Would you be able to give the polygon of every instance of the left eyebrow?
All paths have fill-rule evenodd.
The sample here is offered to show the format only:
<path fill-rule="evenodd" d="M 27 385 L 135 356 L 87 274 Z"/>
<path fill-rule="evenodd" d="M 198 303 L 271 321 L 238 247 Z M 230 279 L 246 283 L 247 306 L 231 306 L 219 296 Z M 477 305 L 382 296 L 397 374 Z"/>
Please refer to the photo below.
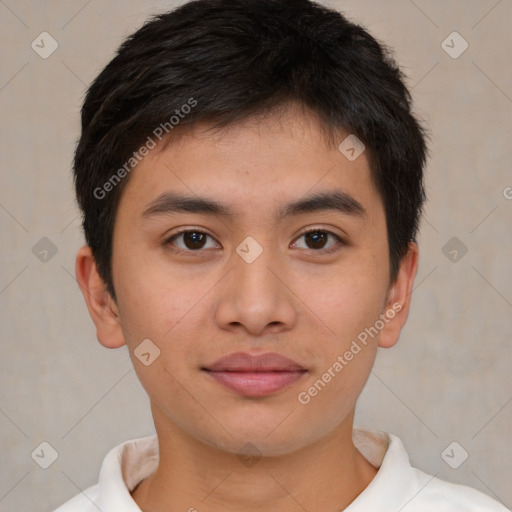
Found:
<path fill-rule="evenodd" d="M 367 217 L 367 212 L 361 203 L 347 193 L 340 191 L 320 192 L 284 205 L 277 211 L 277 219 L 281 220 L 285 217 L 320 211 L 334 210 L 343 214 L 363 219 Z M 148 218 L 153 216 L 174 213 L 194 213 L 225 217 L 234 217 L 234 212 L 227 206 L 208 198 L 179 195 L 171 192 L 165 192 L 149 203 L 147 207 L 142 213 L 142 217 Z"/>
<path fill-rule="evenodd" d="M 367 211 L 360 202 L 347 193 L 340 191 L 332 192 L 320 192 L 294 202 L 284 205 L 279 211 L 278 218 L 281 219 L 287 216 L 319 211 L 334 210 L 347 215 L 358 217 L 362 219 L 367 217 Z"/>

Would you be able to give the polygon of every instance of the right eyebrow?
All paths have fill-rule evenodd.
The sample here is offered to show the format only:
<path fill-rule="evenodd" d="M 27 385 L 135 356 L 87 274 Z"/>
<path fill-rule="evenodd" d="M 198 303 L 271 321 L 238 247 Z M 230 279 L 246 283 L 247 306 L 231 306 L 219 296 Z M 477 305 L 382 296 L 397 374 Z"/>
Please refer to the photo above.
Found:
<path fill-rule="evenodd" d="M 147 218 L 158 214 L 181 213 L 197 213 L 227 217 L 233 217 L 234 213 L 228 207 L 208 198 L 185 196 L 169 192 L 164 192 L 155 199 L 151 201 L 142 214 L 142 216 Z"/>

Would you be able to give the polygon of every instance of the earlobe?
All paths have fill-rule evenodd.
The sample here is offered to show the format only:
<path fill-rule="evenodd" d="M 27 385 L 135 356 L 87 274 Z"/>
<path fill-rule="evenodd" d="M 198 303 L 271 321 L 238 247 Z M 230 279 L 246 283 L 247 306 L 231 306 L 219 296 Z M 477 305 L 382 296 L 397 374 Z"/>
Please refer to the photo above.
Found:
<path fill-rule="evenodd" d="M 108 292 L 104 281 L 99 274 L 97 268 L 95 259 L 89 246 L 84 246 L 78 251 L 76 259 L 75 268 L 76 279 L 84 297 L 89 313 L 96 327 L 97 339 L 104 346 L 108 348 L 118 348 L 125 344 L 125 341 L 120 322 L 117 306 Z"/>
<path fill-rule="evenodd" d="M 409 313 L 413 285 L 417 270 L 419 253 L 417 244 L 414 242 L 410 242 L 407 254 L 403 257 L 397 278 L 390 289 L 386 306 L 386 315 L 389 319 L 385 326 L 380 332 L 379 347 L 384 348 L 389 348 L 395 345 L 398 341 L 401 330 L 405 324 Z"/>

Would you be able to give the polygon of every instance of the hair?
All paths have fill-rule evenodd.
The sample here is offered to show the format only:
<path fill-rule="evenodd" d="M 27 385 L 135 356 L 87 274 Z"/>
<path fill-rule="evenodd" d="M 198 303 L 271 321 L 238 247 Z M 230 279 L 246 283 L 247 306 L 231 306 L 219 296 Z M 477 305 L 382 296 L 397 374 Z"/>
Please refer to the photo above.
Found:
<path fill-rule="evenodd" d="M 101 72 L 88 89 L 81 113 L 81 134 L 74 157 L 74 176 L 77 199 L 83 215 L 83 230 L 108 291 L 115 297 L 112 275 L 112 240 L 117 207 L 131 168 L 136 165 L 144 144 L 172 135 L 199 123 L 210 123 L 221 128 L 258 115 L 270 114 L 291 103 L 299 104 L 316 115 L 331 143 L 340 132 L 355 134 L 364 144 L 373 181 L 382 199 L 386 216 L 391 282 L 395 281 L 402 260 L 411 241 L 415 241 L 424 201 L 423 170 L 427 156 L 426 131 L 412 111 L 411 96 L 404 82 L 405 77 L 393 59 L 390 50 L 360 26 L 349 21 L 340 13 L 308 0 L 193 0 L 170 12 L 154 16 L 122 43 L 115 56 Z"/>

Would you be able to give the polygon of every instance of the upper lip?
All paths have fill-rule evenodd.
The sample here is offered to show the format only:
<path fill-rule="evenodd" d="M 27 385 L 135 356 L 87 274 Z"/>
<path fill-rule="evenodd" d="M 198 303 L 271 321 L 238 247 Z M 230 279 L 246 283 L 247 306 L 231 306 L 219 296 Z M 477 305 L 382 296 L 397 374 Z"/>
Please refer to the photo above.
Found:
<path fill-rule="evenodd" d="M 265 353 L 257 355 L 253 355 L 243 352 L 236 352 L 221 358 L 209 365 L 202 368 L 209 371 L 258 372 L 283 371 L 303 371 L 306 369 L 293 360 L 276 353 Z"/>

